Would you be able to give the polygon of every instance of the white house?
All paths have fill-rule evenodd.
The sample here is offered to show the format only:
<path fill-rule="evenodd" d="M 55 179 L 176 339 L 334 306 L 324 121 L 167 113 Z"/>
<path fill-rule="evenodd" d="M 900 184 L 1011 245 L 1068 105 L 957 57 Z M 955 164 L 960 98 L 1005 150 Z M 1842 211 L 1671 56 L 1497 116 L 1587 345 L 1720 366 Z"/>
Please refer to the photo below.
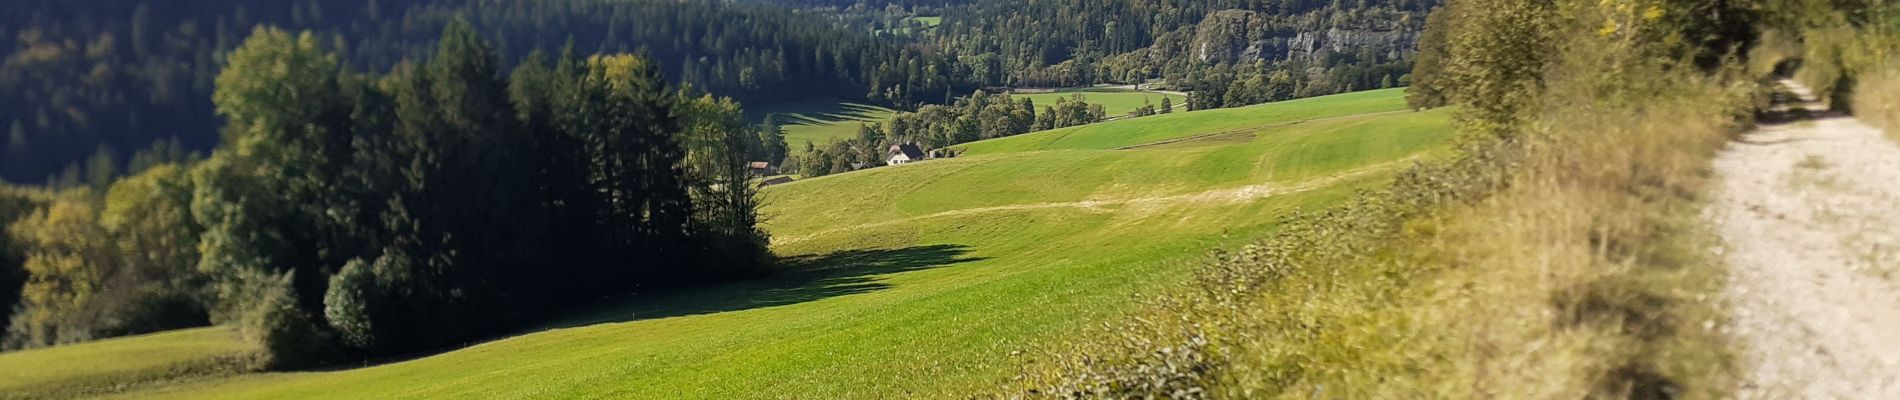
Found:
<path fill-rule="evenodd" d="M 890 156 L 887 160 L 887 165 L 899 165 L 925 160 L 925 154 L 919 147 L 914 144 L 895 144 L 890 147 L 889 152 Z"/>

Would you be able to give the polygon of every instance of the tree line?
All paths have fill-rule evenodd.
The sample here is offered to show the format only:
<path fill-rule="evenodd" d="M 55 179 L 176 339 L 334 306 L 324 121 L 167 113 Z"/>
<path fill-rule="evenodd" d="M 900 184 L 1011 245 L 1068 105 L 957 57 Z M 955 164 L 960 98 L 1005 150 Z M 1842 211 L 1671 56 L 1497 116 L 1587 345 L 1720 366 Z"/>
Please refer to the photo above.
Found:
<path fill-rule="evenodd" d="M 242 41 L 252 25 L 267 24 L 308 31 L 355 68 L 385 70 L 430 57 L 434 35 L 451 21 L 461 17 L 493 35 L 501 68 L 511 68 L 535 50 L 572 45 L 584 53 L 642 53 L 668 78 L 744 102 L 766 102 L 824 96 L 902 107 L 942 100 L 975 87 L 959 80 L 954 61 L 838 25 L 823 13 L 749 2 L 552 0 L 507 2 L 463 0 L 299 0 L 275 2 L 228 0 L 133 1 L 105 0 L 21 0 L 0 19 L 0 93 L 0 179 L 17 183 L 51 182 L 67 185 L 107 169 L 88 158 L 110 161 L 114 172 L 128 171 L 129 156 L 162 141 L 174 141 L 187 151 L 206 151 L 216 144 L 221 123 L 210 100 L 221 57 Z"/>
<path fill-rule="evenodd" d="M 426 351 L 517 326 L 553 307 L 651 288 L 711 282 L 760 274 L 773 262 L 756 216 L 757 201 L 744 162 L 758 155 L 770 135 L 746 124 L 737 102 L 663 82 L 660 61 L 628 54 L 582 55 L 573 45 L 554 55 L 535 50 L 510 72 L 500 51 L 467 22 L 447 22 L 431 57 L 377 74 L 353 72 L 340 52 L 318 34 L 259 27 L 229 54 L 211 95 L 218 115 L 228 121 L 221 146 L 201 160 L 162 163 L 106 184 L 61 190 L 0 188 L 0 220 L 10 226 L 0 253 L 0 296 L 17 311 L 9 316 L 4 344 L 13 349 L 211 323 L 231 324 L 258 347 L 257 367 L 294 367 Z"/>
<path fill-rule="evenodd" d="M 954 145 L 1045 130 L 1095 123 L 1108 118 L 1103 105 L 1087 103 L 1081 94 L 1056 99 L 1055 104 L 1043 106 L 1039 112 L 1032 98 L 978 91 L 968 96 L 959 98 L 949 105 L 926 105 L 913 112 L 900 112 L 884 123 L 862 124 L 855 136 L 821 145 L 807 142 L 804 151 L 788 158 L 786 172 L 813 177 L 884 165 L 892 145 L 907 144 L 918 146 L 923 151 L 944 156 L 954 156 L 950 148 Z M 1138 111 L 1135 116 L 1155 114 L 1151 105 L 1145 114 Z"/>
<path fill-rule="evenodd" d="M 1004 0 L 973 0 L 939 10 L 944 20 L 924 41 L 967 66 L 969 81 L 988 86 L 1083 86 L 1101 83 L 1140 83 L 1153 79 L 1164 80 L 1176 88 L 1198 94 L 1196 109 L 1229 107 L 1358 90 L 1402 86 L 1409 71 L 1415 39 L 1436 0 L 1382 0 L 1351 2 L 1299 0 L 1173 0 L 1151 1 L 1119 0 L 1063 0 L 1028 2 Z"/>

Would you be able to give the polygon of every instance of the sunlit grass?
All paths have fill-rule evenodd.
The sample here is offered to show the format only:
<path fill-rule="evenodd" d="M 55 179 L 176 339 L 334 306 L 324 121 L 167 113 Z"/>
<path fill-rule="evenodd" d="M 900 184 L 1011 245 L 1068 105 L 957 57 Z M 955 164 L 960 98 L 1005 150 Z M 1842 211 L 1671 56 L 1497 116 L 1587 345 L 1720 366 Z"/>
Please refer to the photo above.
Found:
<path fill-rule="evenodd" d="M 1451 134 L 1444 111 L 1332 120 L 1262 129 L 1246 139 L 1131 150 L 1074 150 L 997 153 L 840 174 L 767 188 L 765 195 L 775 251 L 790 258 L 786 271 L 768 279 L 687 290 L 647 293 L 552 317 L 538 330 L 414 360 L 335 371 L 254 374 L 189 381 L 122 394 L 128 398 L 861 398 L 960 397 L 994 388 L 1017 371 L 1024 352 L 1116 319 L 1135 304 L 1130 296 L 1183 282 L 1186 269 L 1211 249 L 1246 242 L 1274 229 L 1275 217 L 1295 208 L 1318 209 L 1380 184 L 1414 157 L 1432 157 Z M 63 366 L 53 376 L 90 371 L 94 361 L 47 356 L 52 351 L 85 349 L 99 343 L 0 355 L 0 365 L 32 357 Z M 149 358 L 155 362 L 188 363 L 203 357 L 183 354 Z M 163 348 L 173 339 L 152 337 L 128 339 Z M 54 376 L 22 379 L 47 383 Z M 1196 113 L 1213 119 L 1228 114 Z M 1278 113 L 1263 106 L 1253 112 Z"/>
<path fill-rule="evenodd" d="M 1388 89 L 1309 98 L 1238 108 L 1206 110 L 1175 113 L 1059 129 L 971 143 L 960 146 L 971 155 L 1036 150 L 1077 149 L 1111 149 L 1221 133 L 1245 134 L 1266 127 L 1289 124 L 1318 119 L 1405 110 L 1403 89 Z"/>
<path fill-rule="evenodd" d="M 1120 90 L 1092 89 L 1076 90 L 1053 93 L 1015 94 L 1011 98 L 1031 98 L 1040 113 L 1042 107 L 1053 106 L 1058 99 L 1068 100 L 1072 95 L 1079 94 L 1083 96 L 1086 103 L 1102 105 L 1108 117 L 1112 118 L 1126 115 L 1145 103 L 1154 106 L 1158 112 L 1164 98 L 1170 99 L 1177 112 L 1186 110 L 1186 97 L 1181 95 L 1156 92 Z"/>
<path fill-rule="evenodd" d="M 247 348 L 235 338 L 236 333 L 229 328 L 216 327 L 181 330 L 98 341 L 84 344 L 0 354 L 0 398 L 49 396 L 60 397 L 104 391 L 103 387 L 161 382 L 169 379 L 235 372 Z"/>
<path fill-rule="evenodd" d="M 842 140 L 855 137 L 861 125 L 887 122 L 897 111 L 878 106 L 858 103 L 824 100 L 770 104 L 756 107 L 747 107 L 747 113 L 756 121 L 762 120 L 766 114 L 779 114 L 778 122 L 784 131 L 787 145 L 792 153 L 798 153 L 804 150 L 806 142 L 821 146 L 834 140 Z"/>

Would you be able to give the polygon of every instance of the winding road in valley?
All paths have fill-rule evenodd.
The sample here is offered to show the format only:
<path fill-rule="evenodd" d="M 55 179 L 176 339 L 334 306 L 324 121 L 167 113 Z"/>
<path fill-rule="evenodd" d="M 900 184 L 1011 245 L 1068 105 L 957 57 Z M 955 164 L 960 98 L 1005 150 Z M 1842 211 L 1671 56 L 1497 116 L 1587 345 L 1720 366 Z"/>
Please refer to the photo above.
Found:
<path fill-rule="evenodd" d="M 1775 110 L 1794 117 L 1767 124 L 1736 139 L 1717 157 L 1718 193 L 1709 215 L 1722 241 L 1721 254 L 1731 270 L 1728 296 L 1734 310 L 1732 332 L 1743 349 L 1744 372 L 1738 398 L 1900 399 L 1900 146 L 1873 127 L 1851 117 L 1827 113 L 1809 90 L 1791 81 L 1784 81 L 1783 103 Z"/>

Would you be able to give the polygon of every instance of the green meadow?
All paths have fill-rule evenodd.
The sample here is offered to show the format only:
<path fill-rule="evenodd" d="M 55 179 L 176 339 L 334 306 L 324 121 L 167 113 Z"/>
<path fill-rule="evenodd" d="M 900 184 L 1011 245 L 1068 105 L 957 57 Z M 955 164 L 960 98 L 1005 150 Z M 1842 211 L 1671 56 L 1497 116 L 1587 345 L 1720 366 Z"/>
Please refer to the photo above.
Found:
<path fill-rule="evenodd" d="M 220 375 L 236 372 L 236 361 L 247 349 L 230 328 L 208 327 L 102 340 L 82 344 L 0 354 L 0 398 L 41 398 L 70 397 L 105 391 L 117 386 L 157 383 L 174 379 Z"/>
<path fill-rule="evenodd" d="M 886 122 L 895 114 L 894 110 L 874 105 L 828 100 L 770 104 L 755 108 L 747 107 L 747 114 L 755 121 L 761 120 L 768 114 L 777 113 L 786 137 L 786 142 L 793 153 L 803 152 L 806 143 L 822 145 L 833 140 L 842 140 L 855 136 L 861 124 L 880 123 Z"/>
<path fill-rule="evenodd" d="M 1158 112 L 1163 98 L 1169 98 L 1178 111 L 1186 111 L 1186 96 L 1157 92 L 1108 89 L 1080 89 L 1078 90 L 1065 90 L 1052 93 L 1018 94 L 1011 95 L 1018 98 L 1027 97 L 1034 101 L 1038 108 L 1054 105 L 1058 98 L 1067 100 L 1072 95 L 1081 94 L 1088 104 L 1102 104 L 1109 118 L 1125 116 L 1145 103 L 1155 106 Z"/>
<path fill-rule="evenodd" d="M 1205 110 L 1188 113 L 1175 113 L 1118 121 L 1112 124 L 1090 124 L 960 145 L 970 155 L 990 154 L 1038 150 L 1081 149 L 1100 150 L 1161 143 L 1189 138 L 1225 136 L 1230 139 L 1276 130 L 1286 125 L 1305 123 L 1318 120 L 1406 110 L 1402 89 L 1385 89 L 1302 99 L 1237 108 Z"/>
<path fill-rule="evenodd" d="M 1212 110 L 1124 120 L 969 144 L 966 156 L 815 178 L 765 189 L 765 215 L 775 251 L 786 259 L 781 272 L 765 279 L 688 290 L 642 293 L 551 316 L 543 327 L 421 358 L 325 371 L 233 374 L 170 366 L 214 365 L 238 349 L 230 331 L 214 327 L 0 355 L 0 397 L 65 396 L 73 385 L 124 389 L 118 397 L 143 399 L 682 398 L 961 398 L 997 388 L 1037 356 L 1088 333 L 1137 306 L 1132 297 L 1180 284 L 1209 249 L 1240 245 L 1273 231 L 1276 217 L 1292 209 L 1325 207 L 1382 182 L 1413 161 L 1442 154 L 1451 135 L 1447 111 L 1384 113 L 1405 108 L 1401 91 L 1383 90 L 1224 110 Z"/>

